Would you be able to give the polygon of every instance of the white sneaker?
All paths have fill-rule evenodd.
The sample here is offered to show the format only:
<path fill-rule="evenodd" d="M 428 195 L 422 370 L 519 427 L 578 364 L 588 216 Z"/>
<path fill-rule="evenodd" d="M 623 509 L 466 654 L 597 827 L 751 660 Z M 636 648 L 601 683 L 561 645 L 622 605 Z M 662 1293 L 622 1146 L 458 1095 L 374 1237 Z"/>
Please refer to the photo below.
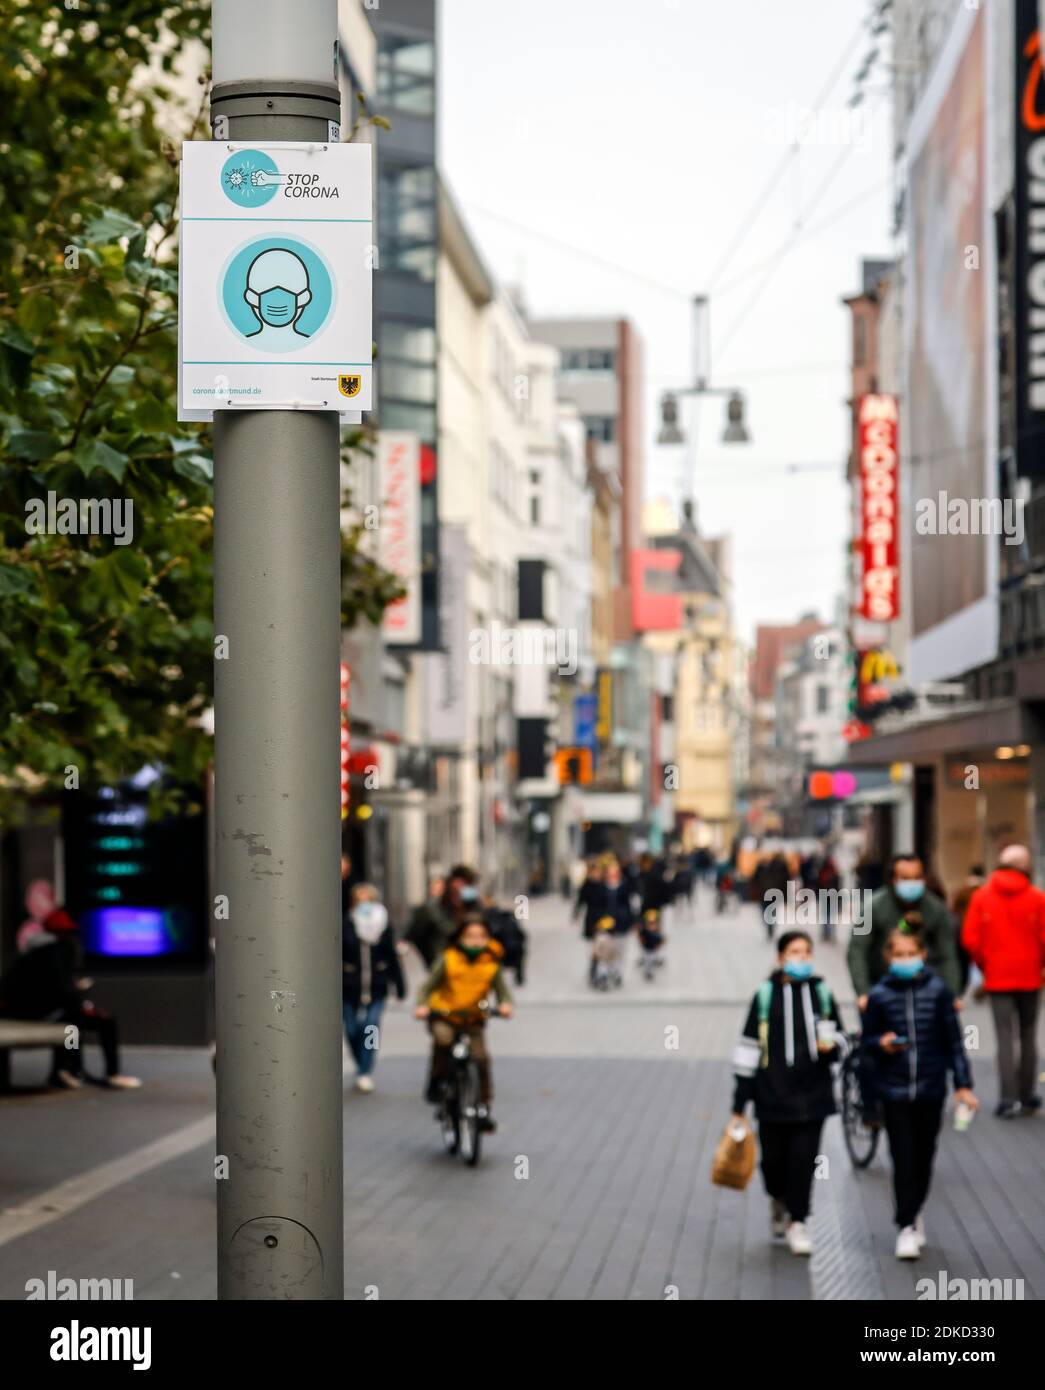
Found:
<path fill-rule="evenodd" d="M 787 1227 L 786 1236 L 791 1253 L 802 1256 L 809 1256 L 812 1252 L 812 1244 L 805 1226 L 802 1222 L 794 1221 Z"/>
<path fill-rule="evenodd" d="M 66 1070 L 60 1069 L 54 1073 L 53 1084 L 59 1087 L 71 1090 L 83 1088 L 83 1082 L 81 1078 Z"/>
<path fill-rule="evenodd" d="M 357 1075 L 355 1082 L 356 1089 L 361 1092 L 369 1093 L 374 1091 L 374 1083 L 372 1079 L 369 1075 Z"/>
<path fill-rule="evenodd" d="M 914 1228 L 919 1244 L 920 1252 L 924 1250 L 926 1242 L 926 1238 L 924 1224 L 924 1218 L 920 1212 L 915 1219 Z"/>
<path fill-rule="evenodd" d="M 896 1258 L 902 1260 L 911 1260 L 919 1258 L 922 1252 L 922 1246 L 916 1229 L 913 1225 L 904 1228 L 898 1233 L 895 1250 Z"/>
<path fill-rule="evenodd" d="M 141 1088 L 143 1083 L 140 1079 L 132 1076 L 117 1074 L 106 1077 L 105 1084 L 109 1088 L 129 1090 Z"/>
<path fill-rule="evenodd" d="M 773 1198 L 770 1204 L 770 1213 L 771 1233 L 774 1238 L 783 1238 L 787 1235 L 788 1217 L 784 1204 L 780 1200 Z"/>

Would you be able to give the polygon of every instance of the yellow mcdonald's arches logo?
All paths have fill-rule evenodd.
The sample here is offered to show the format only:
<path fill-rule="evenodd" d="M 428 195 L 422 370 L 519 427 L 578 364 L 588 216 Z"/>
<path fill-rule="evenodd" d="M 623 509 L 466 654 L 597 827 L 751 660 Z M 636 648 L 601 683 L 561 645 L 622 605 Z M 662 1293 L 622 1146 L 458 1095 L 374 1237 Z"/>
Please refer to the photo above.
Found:
<path fill-rule="evenodd" d="M 338 376 L 338 388 L 341 394 L 347 397 L 353 397 L 357 395 L 361 388 L 361 376 L 358 374 L 344 374 Z"/>
<path fill-rule="evenodd" d="M 861 685 L 869 685 L 899 677 L 899 667 L 892 653 L 888 651 L 873 650 L 866 652 L 861 663 L 860 676 Z"/>

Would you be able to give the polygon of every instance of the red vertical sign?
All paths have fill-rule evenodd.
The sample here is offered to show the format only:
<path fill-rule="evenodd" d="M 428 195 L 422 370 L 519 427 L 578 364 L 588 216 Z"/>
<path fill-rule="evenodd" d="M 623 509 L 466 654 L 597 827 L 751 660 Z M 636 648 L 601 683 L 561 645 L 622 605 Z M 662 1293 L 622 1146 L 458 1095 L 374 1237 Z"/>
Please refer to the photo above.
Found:
<path fill-rule="evenodd" d="M 888 622 L 898 618 L 900 607 L 899 581 L 898 416 L 896 397 L 869 393 L 860 399 L 858 429 L 861 486 L 861 546 L 863 561 L 860 613 L 871 621 Z"/>
<path fill-rule="evenodd" d="M 342 820 L 348 816 L 350 789 L 350 752 L 349 707 L 350 671 L 347 663 L 341 662 L 340 667 L 340 705 L 341 711 L 340 744 L 341 810 Z"/>

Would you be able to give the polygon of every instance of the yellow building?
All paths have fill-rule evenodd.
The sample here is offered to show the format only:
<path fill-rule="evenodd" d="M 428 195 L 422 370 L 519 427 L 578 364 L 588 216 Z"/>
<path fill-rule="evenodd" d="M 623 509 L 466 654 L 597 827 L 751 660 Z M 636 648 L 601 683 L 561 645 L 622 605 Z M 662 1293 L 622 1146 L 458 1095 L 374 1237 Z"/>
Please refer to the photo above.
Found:
<path fill-rule="evenodd" d="M 736 756 L 741 714 L 734 697 L 744 656 L 733 629 L 730 596 L 728 538 L 703 538 L 697 532 L 691 504 L 685 504 L 681 525 L 671 507 L 662 500 L 644 508 L 644 533 L 651 548 L 677 550 L 681 559 L 672 587 L 680 602 L 681 620 L 679 630 L 647 632 L 642 640 L 654 654 L 674 661 L 674 691 L 671 726 L 661 741 L 662 751 L 672 751 L 671 761 L 665 763 L 665 787 L 673 796 L 674 817 L 684 845 L 708 845 L 717 851 L 727 850 L 738 828 L 736 805 Z"/>

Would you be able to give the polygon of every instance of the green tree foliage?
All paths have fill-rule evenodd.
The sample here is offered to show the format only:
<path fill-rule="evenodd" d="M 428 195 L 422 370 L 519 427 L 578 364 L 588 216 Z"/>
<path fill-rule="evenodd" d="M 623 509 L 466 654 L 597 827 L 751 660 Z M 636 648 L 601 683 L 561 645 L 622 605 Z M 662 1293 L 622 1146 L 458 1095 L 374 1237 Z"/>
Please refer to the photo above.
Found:
<path fill-rule="evenodd" d="M 197 781 L 212 752 L 198 720 L 210 703 L 213 673 L 211 448 L 208 428 L 176 422 L 178 152 L 182 138 L 207 138 L 203 70 L 209 42 L 210 0 L 67 0 L 65 5 L 33 0 L 0 0 L 0 410 L 0 819 L 13 815 L 29 791 L 62 786 L 66 767 L 77 766 L 81 784 L 112 781 L 151 761 L 164 761 L 178 778 Z M 107 535 L 28 534 L 26 503 L 47 496 L 133 502 L 134 542 L 120 547 Z M 343 621 L 376 620 L 400 590 L 370 558 L 360 529 L 344 536 Z"/>

